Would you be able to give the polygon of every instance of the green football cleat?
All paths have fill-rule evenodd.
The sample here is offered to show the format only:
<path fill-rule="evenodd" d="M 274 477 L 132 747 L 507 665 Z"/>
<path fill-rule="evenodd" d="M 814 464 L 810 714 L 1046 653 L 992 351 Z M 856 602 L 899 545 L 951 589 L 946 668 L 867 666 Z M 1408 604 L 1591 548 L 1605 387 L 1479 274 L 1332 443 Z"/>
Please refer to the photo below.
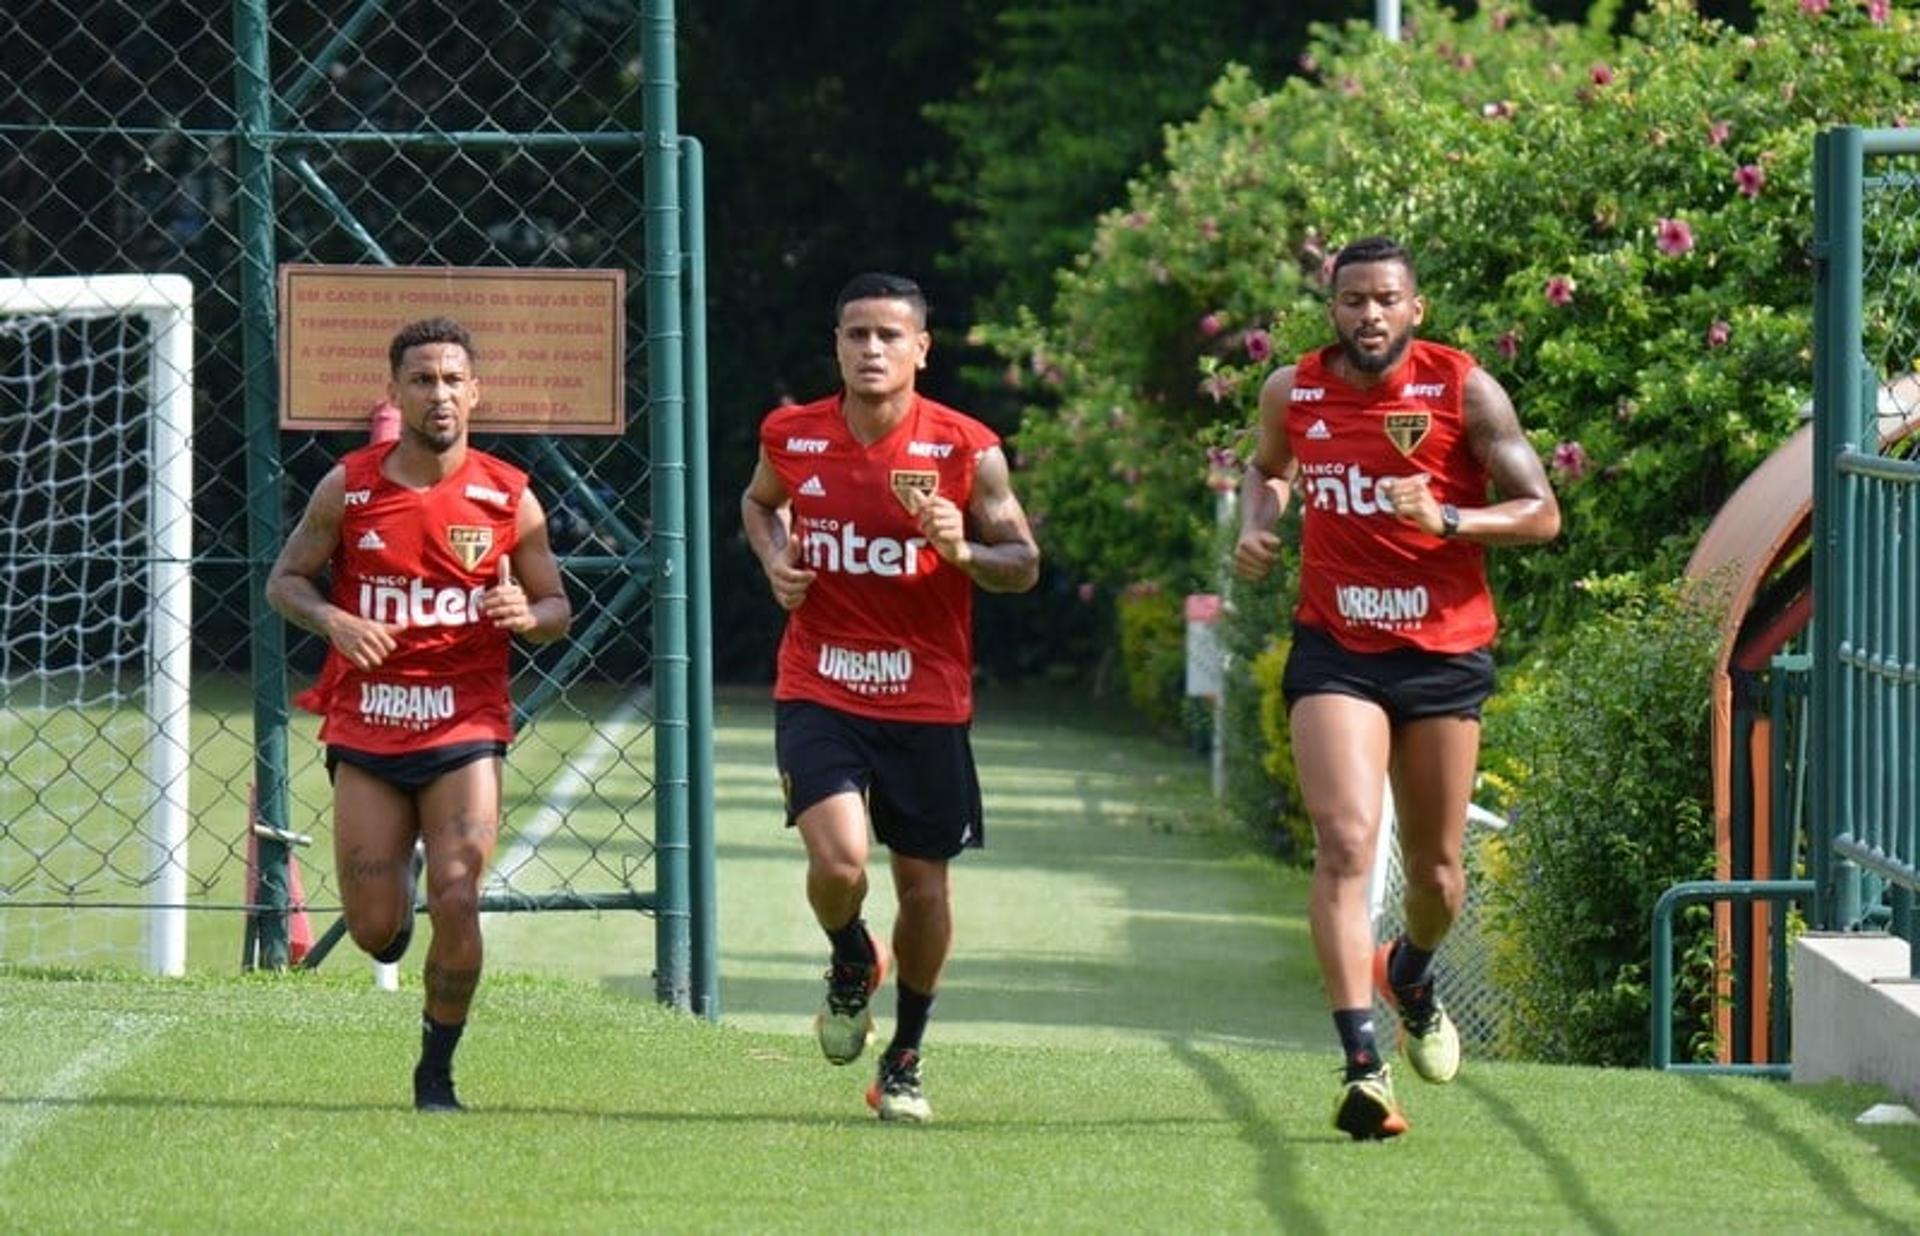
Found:
<path fill-rule="evenodd" d="M 880 943 L 868 932 L 873 959 L 871 964 L 833 964 L 827 972 L 827 994 L 814 1022 L 816 1037 L 824 1057 L 836 1066 L 851 1063 L 859 1057 L 874 1037 L 874 1019 L 869 1005 L 871 997 L 883 981 L 887 968 L 887 957 Z"/>
<path fill-rule="evenodd" d="M 1375 987 L 1399 1021 L 1398 1044 L 1401 1054 L 1424 1081 L 1438 1084 L 1450 1082 L 1458 1073 L 1461 1061 L 1461 1047 L 1457 1028 L 1438 998 L 1430 981 L 1415 988 L 1396 989 L 1388 980 L 1392 941 L 1376 949 L 1373 968 Z"/>

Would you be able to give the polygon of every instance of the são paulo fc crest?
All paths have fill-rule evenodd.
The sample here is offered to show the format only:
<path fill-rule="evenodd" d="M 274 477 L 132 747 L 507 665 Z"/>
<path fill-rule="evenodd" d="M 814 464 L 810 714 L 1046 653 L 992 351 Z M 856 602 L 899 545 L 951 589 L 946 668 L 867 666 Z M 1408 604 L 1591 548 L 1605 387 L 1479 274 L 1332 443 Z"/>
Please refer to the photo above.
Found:
<path fill-rule="evenodd" d="M 1430 432 L 1432 416 L 1428 411 L 1391 413 L 1386 415 L 1384 426 L 1387 435 L 1397 449 L 1404 455 L 1411 455 Z"/>
<path fill-rule="evenodd" d="M 910 514 L 916 509 L 908 494 L 916 492 L 923 498 L 931 497 L 936 493 L 940 474 L 934 470 L 895 469 L 890 472 L 890 485 L 895 496 Z"/>
<path fill-rule="evenodd" d="M 489 526 L 463 526 L 453 525 L 446 528 L 448 545 L 467 571 L 475 569 L 491 548 L 493 543 L 493 529 Z"/>

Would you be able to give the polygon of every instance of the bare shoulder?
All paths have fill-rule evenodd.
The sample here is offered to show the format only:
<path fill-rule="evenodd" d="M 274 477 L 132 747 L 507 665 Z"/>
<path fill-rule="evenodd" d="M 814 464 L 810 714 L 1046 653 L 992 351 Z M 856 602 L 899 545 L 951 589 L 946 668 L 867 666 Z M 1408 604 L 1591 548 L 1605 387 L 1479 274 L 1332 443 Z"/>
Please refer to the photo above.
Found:
<path fill-rule="evenodd" d="M 316 485 L 310 496 L 307 510 L 309 519 L 317 518 L 327 523 L 338 523 L 344 511 L 346 488 L 346 466 L 342 463 L 333 466 Z"/>
<path fill-rule="evenodd" d="M 1263 383 L 1260 395 L 1260 403 L 1263 410 L 1283 410 L 1290 399 L 1297 371 L 1297 364 L 1288 363 L 1274 370 Z"/>
<path fill-rule="evenodd" d="M 1524 437 L 1513 401 L 1503 385 L 1484 369 L 1477 366 L 1468 373 L 1463 390 L 1463 408 L 1470 438 L 1477 444 L 1488 445 L 1498 441 Z"/>

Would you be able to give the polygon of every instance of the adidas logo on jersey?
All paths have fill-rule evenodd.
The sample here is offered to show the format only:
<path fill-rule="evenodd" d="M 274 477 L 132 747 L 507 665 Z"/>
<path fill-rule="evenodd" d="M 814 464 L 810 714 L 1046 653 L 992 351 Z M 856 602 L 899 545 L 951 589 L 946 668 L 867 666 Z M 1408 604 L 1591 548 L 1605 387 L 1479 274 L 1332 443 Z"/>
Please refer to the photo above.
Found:
<path fill-rule="evenodd" d="M 1309 427 L 1304 436 L 1310 440 L 1325 440 L 1330 439 L 1332 435 L 1324 420 L 1316 419 Z"/>
<path fill-rule="evenodd" d="M 378 550 L 386 548 L 385 542 L 375 529 L 369 529 L 359 538 L 356 548 L 363 550 Z"/>
<path fill-rule="evenodd" d="M 826 490 L 817 474 L 810 477 L 799 486 L 798 494 L 802 496 L 815 497 L 826 497 Z"/>

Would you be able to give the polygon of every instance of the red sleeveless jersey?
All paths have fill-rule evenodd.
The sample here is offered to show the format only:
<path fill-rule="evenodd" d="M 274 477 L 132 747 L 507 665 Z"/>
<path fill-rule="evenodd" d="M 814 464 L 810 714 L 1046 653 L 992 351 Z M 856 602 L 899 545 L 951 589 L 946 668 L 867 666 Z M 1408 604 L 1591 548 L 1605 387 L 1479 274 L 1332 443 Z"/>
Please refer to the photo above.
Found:
<path fill-rule="evenodd" d="M 802 604 L 790 613 L 779 650 L 775 699 L 813 701 L 854 714 L 896 721 L 964 723 L 972 716 L 971 578 L 940 558 L 922 536 L 901 495 L 909 488 L 935 491 L 966 510 L 980 453 L 1000 444 L 996 433 L 962 413 L 920 396 L 898 426 L 877 442 L 863 445 L 847 428 L 838 394 L 812 403 L 778 408 L 762 420 L 761 446 L 792 500 L 792 531 L 806 565 L 817 573 Z"/>
<path fill-rule="evenodd" d="M 1485 576 L 1482 546 L 1429 534 L 1393 516 L 1380 488 L 1383 480 L 1424 473 L 1438 502 L 1479 507 L 1486 499 L 1489 477 L 1470 449 L 1464 429 L 1464 384 L 1477 362 L 1464 352 L 1416 339 L 1396 369 L 1375 386 L 1363 389 L 1346 384 L 1329 368 L 1336 346 L 1308 354 L 1297 365 L 1286 417 L 1288 440 L 1296 462 L 1303 515 L 1301 583 L 1296 620 L 1324 630 L 1351 651 L 1371 653 L 1411 647 L 1439 653 L 1466 652 L 1491 643 L 1497 620 Z"/>
<path fill-rule="evenodd" d="M 327 743 L 379 754 L 400 754 L 457 743 L 510 739 L 513 731 L 508 678 L 509 633 L 494 626 L 480 611 L 481 594 L 498 580 L 498 563 L 517 543 L 517 508 L 526 489 L 527 474 L 506 462 L 472 449 L 460 469 L 425 491 L 405 487 L 383 476 L 382 465 L 394 444 L 388 441 L 344 455 L 345 503 L 339 542 L 330 564 L 332 604 L 367 619 L 403 626 L 394 651 L 372 672 L 361 672 L 331 647 L 317 682 L 294 702 L 324 717 L 320 737 Z"/>

